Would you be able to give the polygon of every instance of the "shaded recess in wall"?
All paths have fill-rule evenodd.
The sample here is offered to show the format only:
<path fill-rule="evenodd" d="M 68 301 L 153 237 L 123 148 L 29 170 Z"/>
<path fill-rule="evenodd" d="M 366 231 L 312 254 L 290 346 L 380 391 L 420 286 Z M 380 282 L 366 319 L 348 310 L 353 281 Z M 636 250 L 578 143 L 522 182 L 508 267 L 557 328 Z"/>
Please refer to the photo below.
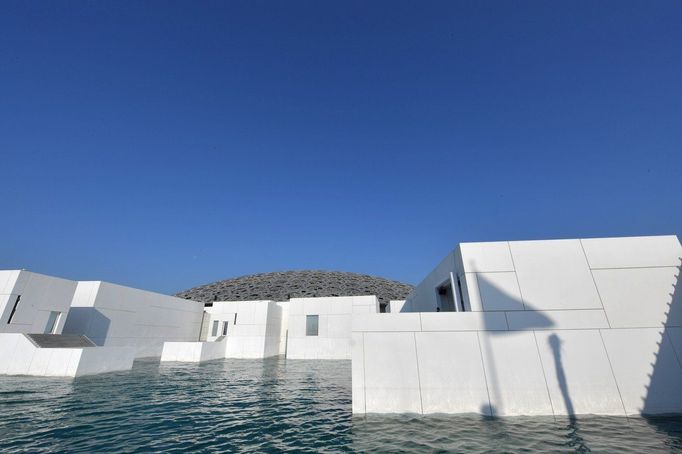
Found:
<path fill-rule="evenodd" d="M 103 346 L 105 342 L 111 323 L 110 319 L 97 309 L 92 307 L 71 307 L 68 314 L 62 333 L 69 334 L 86 335 L 96 346 Z"/>

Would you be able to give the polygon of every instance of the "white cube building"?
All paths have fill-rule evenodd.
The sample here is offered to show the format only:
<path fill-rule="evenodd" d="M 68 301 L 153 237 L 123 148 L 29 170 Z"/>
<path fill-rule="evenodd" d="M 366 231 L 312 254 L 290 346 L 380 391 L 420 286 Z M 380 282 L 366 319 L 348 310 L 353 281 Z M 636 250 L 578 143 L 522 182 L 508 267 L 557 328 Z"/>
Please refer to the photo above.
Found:
<path fill-rule="evenodd" d="M 400 313 L 353 316 L 353 412 L 360 413 L 477 413 L 487 415 L 564 415 L 587 414 L 617 415 L 682 413 L 682 395 L 678 391 L 682 381 L 682 292 L 679 285 L 682 248 L 676 236 L 473 243 L 461 243 L 409 295 Z"/>

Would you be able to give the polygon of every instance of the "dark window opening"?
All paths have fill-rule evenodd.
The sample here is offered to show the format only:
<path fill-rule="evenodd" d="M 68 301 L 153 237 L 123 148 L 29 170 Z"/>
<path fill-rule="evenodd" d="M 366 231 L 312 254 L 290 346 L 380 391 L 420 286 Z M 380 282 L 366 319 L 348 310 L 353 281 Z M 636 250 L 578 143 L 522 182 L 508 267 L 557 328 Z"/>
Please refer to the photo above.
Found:
<path fill-rule="evenodd" d="M 319 328 L 319 315 L 306 315 L 306 336 L 318 336 Z"/>
<path fill-rule="evenodd" d="M 228 329 L 228 323 L 226 320 L 223 324 L 223 328 L 222 335 L 227 335 Z"/>
<path fill-rule="evenodd" d="M 438 305 L 437 303 L 437 310 L 439 307 L 441 311 L 456 311 L 455 305 L 455 301 L 450 280 L 449 278 L 448 280 L 436 288 Z"/>
<path fill-rule="evenodd" d="M 8 319 L 8 324 L 12 323 L 12 321 L 16 312 L 18 304 L 19 304 L 21 297 L 21 295 L 17 295 L 16 299 L 11 312 Z"/>

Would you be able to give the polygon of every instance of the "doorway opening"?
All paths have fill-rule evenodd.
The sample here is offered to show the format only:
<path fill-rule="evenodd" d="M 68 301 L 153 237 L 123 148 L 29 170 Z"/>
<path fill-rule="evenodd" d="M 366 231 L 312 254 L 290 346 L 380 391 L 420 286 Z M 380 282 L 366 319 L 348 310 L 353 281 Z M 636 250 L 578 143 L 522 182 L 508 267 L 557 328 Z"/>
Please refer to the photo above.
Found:
<path fill-rule="evenodd" d="M 438 307 L 441 311 L 456 311 L 455 302 L 455 298 L 453 293 L 450 278 L 436 288 Z"/>

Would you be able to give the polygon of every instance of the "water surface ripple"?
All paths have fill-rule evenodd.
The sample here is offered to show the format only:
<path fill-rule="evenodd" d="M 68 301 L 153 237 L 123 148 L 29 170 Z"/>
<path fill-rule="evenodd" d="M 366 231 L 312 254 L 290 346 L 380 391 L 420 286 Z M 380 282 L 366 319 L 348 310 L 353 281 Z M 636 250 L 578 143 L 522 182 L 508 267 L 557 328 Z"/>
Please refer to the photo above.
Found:
<path fill-rule="evenodd" d="M 265 360 L 226 360 L 200 364 L 159 364 L 153 361 L 137 361 L 132 371 L 80 378 L 75 380 L 25 377 L 0 377 L 0 449 L 4 452 L 265 452 L 559 452 L 682 452 L 682 418 L 662 418 L 656 419 L 605 417 L 584 417 L 575 421 L 522 417 L 495 419 L 472 416 L 383 416 L 351 417 L 350 361 L 304 361 L 269 359 Z"/>

